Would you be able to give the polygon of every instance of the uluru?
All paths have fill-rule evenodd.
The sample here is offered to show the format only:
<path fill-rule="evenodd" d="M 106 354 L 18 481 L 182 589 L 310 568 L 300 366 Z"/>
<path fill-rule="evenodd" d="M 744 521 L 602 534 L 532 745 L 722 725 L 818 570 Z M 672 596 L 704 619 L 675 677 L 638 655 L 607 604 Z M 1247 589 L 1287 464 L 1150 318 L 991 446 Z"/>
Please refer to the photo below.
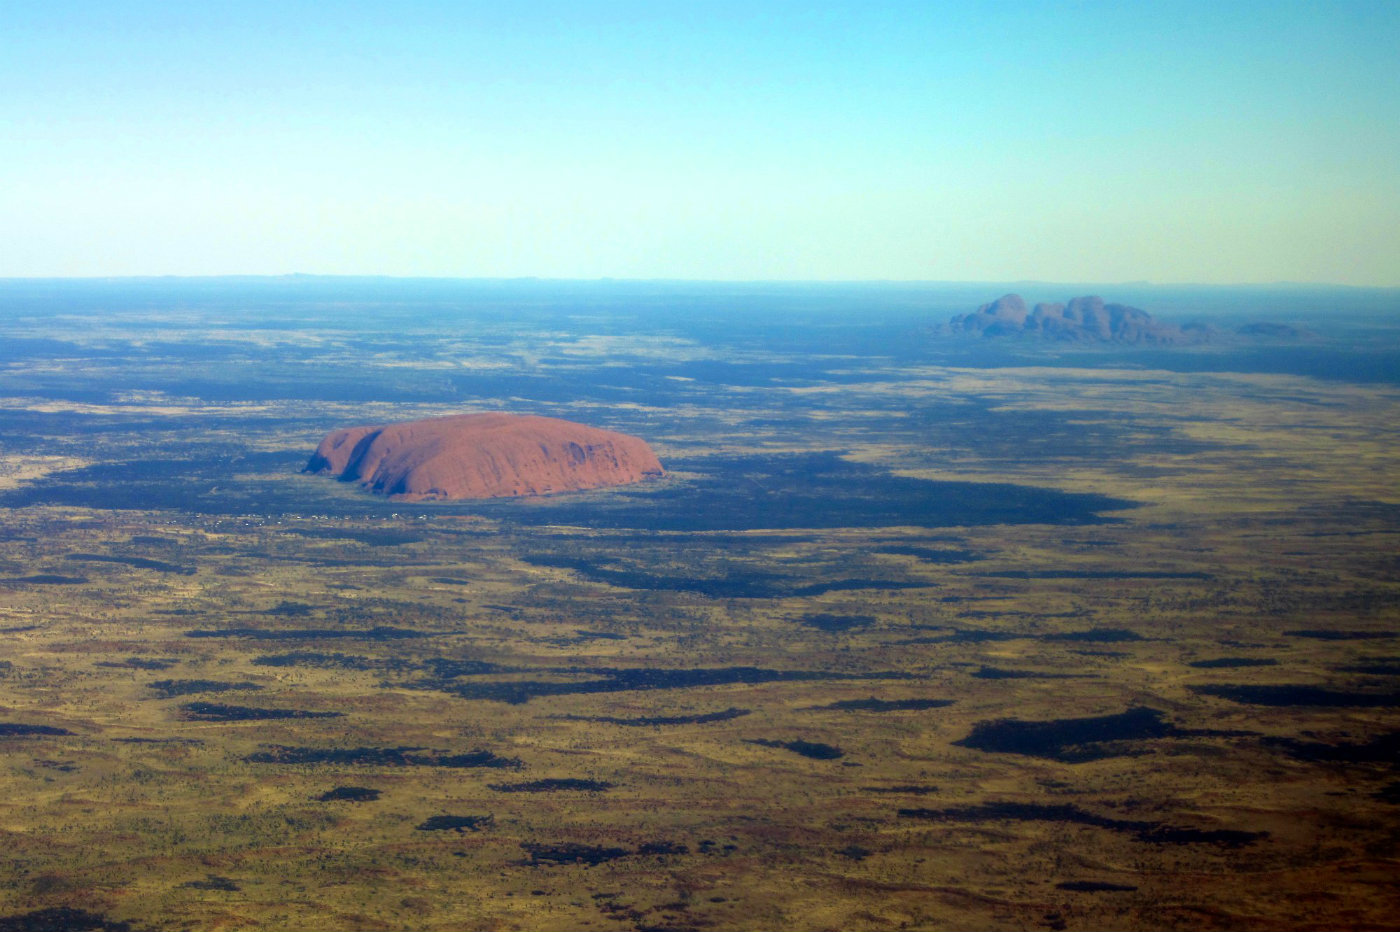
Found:
<path fill-rule="evenodd" d="M 303 471 L 328 474 L 399 501 L 422 501 L 537 496 L 630 484 L 665 474 L 660 462 L 645 441 L 633 436 L 549 417 L 494 412 L 456 415 L 382 425 L 341 428 L 326 435 Z"/>

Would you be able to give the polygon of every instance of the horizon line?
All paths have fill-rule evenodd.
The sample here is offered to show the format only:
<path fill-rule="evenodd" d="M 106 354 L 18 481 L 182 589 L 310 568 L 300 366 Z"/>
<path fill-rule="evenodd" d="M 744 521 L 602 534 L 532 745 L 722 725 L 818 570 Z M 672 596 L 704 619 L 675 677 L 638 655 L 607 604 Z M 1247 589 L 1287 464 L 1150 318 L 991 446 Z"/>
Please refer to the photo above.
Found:
<path fill-rule="evenodd" d="M 1381 291 L 1400 290 L 1400 284 L 1354 284 L 1320 281 L 1285 280 L 1224 282 L 1128 280 L 1112 281 L 1029 279 L 924 279 L 872 278 L 827 279 L 775 278 L 769 279 L 599 276 L 595 277 L 541 276 L 534 275 L 492 276 L 415 275 L 386 273 L 291 273 L 130 274 L 124 275 L 64 275 L 0 276 L 0 284 L 35 283 L 91 283 L 207 281 L 293 282 L 322 280 L 487 283 L 750 285 L 773 285 L 1002 286 L 1055 286 L 1086 285 L 1120 287 L 1243 288 L 1314 288 Z"/>

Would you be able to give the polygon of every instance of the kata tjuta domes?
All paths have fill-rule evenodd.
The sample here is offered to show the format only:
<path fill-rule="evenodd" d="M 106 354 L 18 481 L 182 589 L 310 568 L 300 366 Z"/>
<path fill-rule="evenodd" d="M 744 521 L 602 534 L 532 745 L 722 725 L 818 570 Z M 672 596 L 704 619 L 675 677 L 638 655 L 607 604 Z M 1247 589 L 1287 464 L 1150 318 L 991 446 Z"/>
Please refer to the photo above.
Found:
<path fill-rule="evenodd" d="M 977 333 L 985 337 L 1034 336 L 1067 341 L 1159 345 L 1202 342 L 1209 337 L 1209 331 L 1199 326 L 1176 327 L 1159 323 L 1146 311 L 1122 304 L 1106 303 L 1098 296 L 1075 297 L 1067 303 L 1038 303 L 1030 310 L 1019 294 L 1007 294 L 971 313 L 954 317 L 948 325 L 954 332 Z"/>
<path fill-rule="evenodd" d="M 321 442 L 304 471 L 329 474 L 398 500 L 423 501 L 547 495 L 627 484 L 665 474 L 658 458 L 642 439 L 551 417 L 479 412 L 384 425 L 351 427 L 332 431 Z"/>

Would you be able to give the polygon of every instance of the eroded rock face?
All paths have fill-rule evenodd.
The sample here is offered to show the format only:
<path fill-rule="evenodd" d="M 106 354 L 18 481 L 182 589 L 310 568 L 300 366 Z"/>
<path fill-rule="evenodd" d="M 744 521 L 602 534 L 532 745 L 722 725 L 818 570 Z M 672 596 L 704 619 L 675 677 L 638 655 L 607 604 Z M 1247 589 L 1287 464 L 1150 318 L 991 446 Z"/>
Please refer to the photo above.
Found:
<path fill-rule="evenodd" d="M 307 464 L 305 472 L 330 474 L 400 501 L 422 501 L 545 495 L 627 484 L 662 475 L 665 471 L 647 444 L 639 438 L 554 418 L 497 413 L 459 415 L 386 425 L 343 428 L 327 434 Z"/>
<path fill-rule="evenodd" d="M 1007 294 L 990 303 L 982 305 L 970 317 L 975 318 L 974 329 L 978 329 L 986 335 L 994 335 L 1018 332 L 1024 327 L 1028 316 L 1027 306 L 1019 294 Z"/>

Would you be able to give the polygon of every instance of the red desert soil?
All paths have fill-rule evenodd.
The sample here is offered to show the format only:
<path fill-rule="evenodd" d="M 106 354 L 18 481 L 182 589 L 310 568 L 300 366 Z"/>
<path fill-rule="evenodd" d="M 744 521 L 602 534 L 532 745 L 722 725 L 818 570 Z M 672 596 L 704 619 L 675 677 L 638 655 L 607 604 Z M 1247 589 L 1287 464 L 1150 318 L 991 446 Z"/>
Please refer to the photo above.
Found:
<path fill-rule="evenodd" d="M 327 473 L 398 500 L 417 501 L 545 495 L 633 483 L 664 474 L 658 458 L 642 439 L 554 418 L 482 412 L 385 425 L 350 427 L 330 432 L 322 441 L 306 466 L 306 472 Z"/>

